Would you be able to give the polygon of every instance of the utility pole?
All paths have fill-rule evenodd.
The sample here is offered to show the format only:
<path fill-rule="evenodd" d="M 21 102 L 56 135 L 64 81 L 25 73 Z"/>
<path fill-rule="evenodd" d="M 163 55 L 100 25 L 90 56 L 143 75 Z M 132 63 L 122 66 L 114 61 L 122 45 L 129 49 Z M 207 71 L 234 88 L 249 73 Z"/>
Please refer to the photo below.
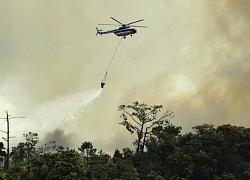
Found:
<path fill-rule="evenodd" d="M 2 139 L 4 139 L 7 143 L 7 149 L 6 160 L 5 169 L 8 170 L 9 168 L 10 151 L 10 138 L 14 138 L 15 137 L 10 137 L 9 125 L 9 121 L 10 119 L 19 118 L 26 118 L 24 117 L 12 117 L 9 115 L 7 110 L 5 111 L 6 115 L 6 118 L 0 118 L 1 119 L 6 119 L 7 123 L 7 131 L 0 130 L 1 131 L 7 134 L 7 137 L 6 138 L 2 137 Z"/>

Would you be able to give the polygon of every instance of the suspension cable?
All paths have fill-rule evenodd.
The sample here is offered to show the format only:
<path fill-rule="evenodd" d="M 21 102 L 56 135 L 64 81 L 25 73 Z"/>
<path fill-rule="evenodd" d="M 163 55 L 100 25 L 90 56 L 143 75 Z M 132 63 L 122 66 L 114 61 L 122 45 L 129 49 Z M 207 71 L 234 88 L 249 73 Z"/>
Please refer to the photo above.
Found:
<path fill-rule="evenodd" d="M 115 51 L 109 65 L 106 72 L 107 73 L 113 60 L 116 53 L 121 42 L 122 38 L 121 38 Z"/>

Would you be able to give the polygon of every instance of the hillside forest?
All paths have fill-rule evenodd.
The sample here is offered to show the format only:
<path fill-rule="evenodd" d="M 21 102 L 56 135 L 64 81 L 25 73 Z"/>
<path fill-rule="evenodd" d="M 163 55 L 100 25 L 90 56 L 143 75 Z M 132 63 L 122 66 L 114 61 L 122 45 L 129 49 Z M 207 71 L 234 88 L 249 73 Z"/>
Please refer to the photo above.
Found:
<path fill-rule="evenodd" d="M 120 105 L 117 110 L 120 111 L 120 120 L 119 124 L 128 130 L 128 137 L 135 133 L 134 147 L 133 149 L 126 147 L 122 149 L 114 149 L 114 154 L 107 154 L 100 149 L 96 149 L 94 144 L 89 141 L 83 140 L 77 149 L 66 148 L 62 146 L 58 146 L 55 141 L 50 141 L 39 147 L 39 135 L 34 132 L 28 132 L 23 135 L 23 142 L 19 142 L 17 146 L 12 148 L 8 153 L 4 141 L 0 142 L 0 160 L 2 164 L 0 168 L 0 180 L 89 180 L 156 180 L 166 179 L 169 180 L 250 180 L 250 128 L 226 124 L 221 125 L 216 127 L 211 124 L 196 125 L 190 133 L 181 134 L 182 127 L 173 125 L 171 121 L 174 117 L 174 112 L 170 110 L 163 110 L 163 105 L 149 105 L 137 102 L 134 102 L 130 105 Z"/>

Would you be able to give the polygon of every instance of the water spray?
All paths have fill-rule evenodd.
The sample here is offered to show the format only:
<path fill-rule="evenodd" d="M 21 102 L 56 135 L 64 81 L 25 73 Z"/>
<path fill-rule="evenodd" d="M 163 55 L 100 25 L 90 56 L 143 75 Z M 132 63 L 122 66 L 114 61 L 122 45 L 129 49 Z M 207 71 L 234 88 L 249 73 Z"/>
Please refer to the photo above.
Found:
<path fill-rule="evenodd" d="M 35 121 L 37 125 L 36 128 L 36 132 L 43 132 L 44 130 L 49 131 L 51 131 L 60 126 L 63 122 L 67 122 L 71 121 L 75 119 L 75 117 L 81 117 L 80 113 L 81 113 L 89 108 L 99 97 L 102 91 L 102 89 L 96 89 L 94 90 L 86 91 L 79 93 L 63 97 L 59 97 L 51 101 L 45 103 L 35 108 L 29 115 L 31 121 L 33 122 Z M 32 125 L 32 127 L 28 127 L 26 123 L 24 129 L 29 128 L 33 129 L 34 128 L 33 123 L 27 123 Z M 29 130 L 31 129 L 26 129 Z"/>

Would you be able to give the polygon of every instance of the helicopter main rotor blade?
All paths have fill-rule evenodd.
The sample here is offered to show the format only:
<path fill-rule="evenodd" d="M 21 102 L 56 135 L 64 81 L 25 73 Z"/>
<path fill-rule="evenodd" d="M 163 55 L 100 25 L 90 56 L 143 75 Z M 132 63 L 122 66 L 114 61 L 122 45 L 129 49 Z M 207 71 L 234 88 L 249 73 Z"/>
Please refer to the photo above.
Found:
<path fill-rule="evenodd" d="M 109 17 L 112 19 L 122 25 L 125 25 L 123 24 L 114 18 L 113 17 Z"/>
<path fill-rule="evenodd" d="M 129 27 L 137 27 L 148 28 L 145 26 L 136 26 L 133 25 Z"/>
<path fill-rule="evenodd" d="M 139 20 L 126 24 L 127 25 L 133 24 L 144 20 L 145 19 L 140 19 L 142 20 Z"/>
<path fill-rule="evenodd" d="M 112 24 L 97 24 L 100 25 L 109 25 L 116 26 L 120 26 L 122 25 Z"/>

